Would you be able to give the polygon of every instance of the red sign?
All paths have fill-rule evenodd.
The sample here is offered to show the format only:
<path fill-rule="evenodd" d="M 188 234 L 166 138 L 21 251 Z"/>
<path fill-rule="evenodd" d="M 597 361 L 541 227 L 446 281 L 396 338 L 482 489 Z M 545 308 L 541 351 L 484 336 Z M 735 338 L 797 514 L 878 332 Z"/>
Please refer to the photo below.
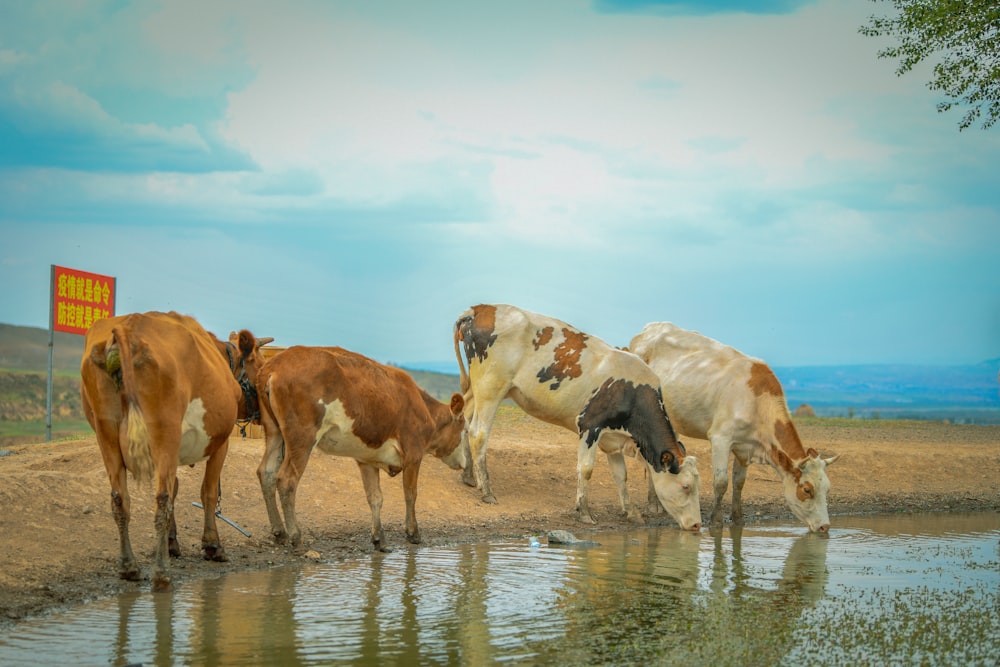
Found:
<path fill-rule="evenodd" d="M 115 292 L 116 278 L 52 265 L 52 308 L 53 330 L 83 335 L 95 321 L 114 316 Z"/>

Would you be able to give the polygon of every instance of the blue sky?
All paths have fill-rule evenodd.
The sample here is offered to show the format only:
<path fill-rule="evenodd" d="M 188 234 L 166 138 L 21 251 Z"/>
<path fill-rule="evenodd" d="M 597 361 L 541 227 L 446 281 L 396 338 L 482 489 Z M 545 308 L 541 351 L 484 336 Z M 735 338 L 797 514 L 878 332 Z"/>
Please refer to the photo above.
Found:
<path fill-rule="evenodd" d="M 118 277 L 118 313 L 173 309 L 193 315 L 221 336 L 244 326 L 281 344 L 339 345 L 403 366 L 453 359 L 450 327 L 459 313 L 476 302 L 505 302 L 560 318 L 614 344 L 623 345 L 649 321 L 667 320 L 709 335 L 778 366 L 859 363 L 974 363 L 1000 354 L 1000 130 L 957 130 L 961 111 L 937 114 L 927 66 L 899 78 L 893 62 L 875 58 L 882 42 L 858 35 L 858 27 L 889 6 L 861 0 L 696 3 L 627 1 L 479 2 L 68 2 L 43 0 L 0 4 L 0 323 L 47 327 L 50 264 Z"/>

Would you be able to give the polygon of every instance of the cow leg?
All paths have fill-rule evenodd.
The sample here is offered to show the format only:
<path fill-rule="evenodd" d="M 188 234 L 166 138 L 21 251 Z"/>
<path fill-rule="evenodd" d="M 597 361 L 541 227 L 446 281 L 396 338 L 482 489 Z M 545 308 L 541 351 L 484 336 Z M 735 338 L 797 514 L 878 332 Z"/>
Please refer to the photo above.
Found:
<path fill-rule="evenodd" d="M 169 525 L 173 509 L 170 493 L 165 490 L 167 485 L 161 476 L 158 482 L 158 491 L 156 495 L 156 504 L 154 522 L 156 541 L 152 571 L 151 575 L 153 591 L 164 591 L 170 588 L 171 580 L 168 570 L 168 537 Z"/>
<path fill-rule="evenodd" d="M 266 439 L 266 445 L 264 454 L 257 470 L 257 475 L 260 483 L 271 528 L 271 533 L 277 543 L 287 542 L 288 536 L 285 525 L 277 506 L 277 476 L 284 459 L 285 444 L 284 439 L 276 423 L 269 420 L 269 415 L 263 409 L 261 419 L 265 429 Z"/>
<path fill-rule="evenodd" d="M 204 510 L 204 525 L 202 539 L 202 550 L 204 559 L 219 562 L 227 562 L 228 558 L 222 546 L 218 532 L 215 511 L 218 506 L 221 472 L 228 450 L 229 443 L 228 434 L 216 448 L 207 461 L 201 491 L 201 497 Z"/>
<path fill-rule="evenodd" d="M 168 552 L 171 557 L 180 557 L 181 553 L 179 542 L 177 538 L 177 529 L 175 515 L 171 512 L 168 537 Z M 176 498 L 179 487 L 179 480 L 175 478 L 174 485 L 171 497 L 172 506 L 176 507 Z"/>
<path fill-rule="evenodd" d="M 491 489 L 486 461 L 486 453 L 488 440 L 499 402 L 492 402 L 480 403 L 477 399 L 472 422 L 469 428 L 469 464 L 473 470 L 476 483 L 482 494 L 482 501 L 487 504 L 499 504 Z"/>
<path fill-rule="evenodd" d="M 618 492 L 622 509 L 629 523 L 644 524 L 645 521 L 640 511 L 632 504 L 627 487 L 627 471 L 624 456 L 621 452 L 616 453 L 608 453 L 607 457 L 612 476 Z"/>
<path fill-rule="evenodd" d="M 733 462 L 732 481 L 732 497 L 731 520 L 734 525 L 744 525 L 744 520 L 742 506 L 742 491 L 746 480 L 748 469 L 748 465 L 740 461 L 739 457 L 734 456 Z"/>
<path fill-rule="evenodd" d="M 586 437 L 582 437 L 579 442 L 578 451 L 578 464 L 577 468 L 578 478 L 578 486 L 575 511 L 580 522 L 591 524 L 597 523 L 592 517 L 589 508 L 589 483 L 594 469 L 596 453 L 596 447 L 588 443 Z"/>
<path fill-rule="evenodd" d="M 421 540 L 417 523 L 415 508 L 417 493 L 417 486 L 420 463 L 418 459 L 403 470 L 403 485 L 406 511 L 405 524 L 405 533 L 407 541 L 413 544 L 420 544 Z"/>
<path fill-rule="evenodd" d="M 647 498 L 646 513 L 651 516 L 659 514 L 665 511 L 656 493 L 652 476 L 647 469 L 646 473 L 647 485 Z"/>
<path fill-rule="evenodd" d="M 377 551 L 388 552 L 384 540 L 384 534 L 380 518 L 383 499 L 380 487 L 380 474 L 378 469 L 374 466 L 357 461 L 359 468 L 368 503 L 370 507 L 372 520 L 371 535 L 373 546 Z"/>
<path fill-rule="evenodd" d="M 85 381 L 82 391 L 85 399 L 83 402 L 85 414 L 94 429 L 111 488 L 111 506 L 112 516 L 118 530 L 120 550 L 118 568 L 120 578 L 133 581 L 141 579 L 141 573 L 131 545 L 129 533 L 130 515 L 130 498 L 128 488 L 127 471 L 125 467 L 120 443 L 126 442 L 124 423 L 97 419 L 91 407 Z"/>
<path fill-rule="evenodd" d="M 478 486 L 474 471 L 473 458 L 471 454 L 470 435 L 471 427 L 476 416 L 474 396 L 471 391 L 464 394 L 465 406 L 464 416 L 467 426 L 461 437 L 460 446 L 464 448 L 466 453 L 466 463 L 460 480 L 466 485 L 475 488 Z"/>
<path fill-rule="evenodd" d="M 285 450 L 284 459 L 279 468 L 276 481 L 277 490 L 281 501 L 281 505 L 288 542 L 295 547 L 301 543 L 301 531 L 298 525 L 295 507 L 296 503 L 297 487 L 305 470 L 312 448 L 307 439 L 297 439 L 292 435 L 285 439 Z M 276 541 L 282 541 L 280 532 L 275 535 Z M 306 442 L 306 446 L 295 446 L 301 442 Z M 280 516 L 277 524 L 280 526 Z"/>
<path fill-rule="evenodd" d="M 119 577 L 126 580 L 136 581 L 141 579 L 141 573 L 131 545 L 129 533 L 130 513 L 130 500 L 127 485 L 127 472 L 122 465 L 112 480 L 111 503 L 112 514 L 119 533 L 120 548 L 119 565 Z"/>
<path fill-rule="evenodd" d="M 617 489 L 622 509 L 627 519 L 631 523 L 644 524 L 645 522 L 640 512 L 632 503 L 627 487 L 627 471 L 624 453 L 625 448 L 632 445 L 631 438 L 606 430 L 596 444 L 605 452 L 613 480 Z"/>
<path fill-rule="evenodd" d="M 712 442 L 713 480 L 715 495 L 715 499 L 710 518 L 710 526 L 722 526 L 722 502 L 728 487 L 728 461 L 730 454 L 729 441 L 723 442 L 713 438 Z"/>

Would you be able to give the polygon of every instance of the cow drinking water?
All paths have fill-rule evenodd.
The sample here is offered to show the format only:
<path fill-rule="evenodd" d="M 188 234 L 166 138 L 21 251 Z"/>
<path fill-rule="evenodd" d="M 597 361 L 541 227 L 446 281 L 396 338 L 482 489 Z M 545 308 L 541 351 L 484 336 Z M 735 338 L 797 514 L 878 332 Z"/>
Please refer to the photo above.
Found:
<path fill-rule="evenodd" d="M 581 522 L 594 523 L 588 505 L 588 491 L 598 447 L 606 454 L 623 510 L 631 521 L 642 522 L 641 513 L 632 505 L 626 486 L 624 451 L 637 451 L 646 465 L 658 500 L 683 529 L 699 530 L 701 524 L 698 473 L 694 456 L 686 456 L 665 412 L 656 375 L 634 355 L 615 348 L 561 321 L 506 305 L 476 305 L 461 314 L 454 325 L 454 345 L 470 420 L 468 440 L 471 457 L 462 481 L 479 487 L 484 502 L 495 503 L 486 466 L 486 450 L 491 427 L 500 403 L 508 397 L 535 418 L 569 429 L 579 436 L 576 511 Z M 469 365 L 467 371 L 460 346 Z"/>
<path fill-rule="evenodd" d="M 794 514 L 814 532 L 825 533 L 829 528 L 827 496 L 830 485 L 825 469 L 838 458 L 822 459 L 814 449 L 804 449 L 790 417 L 780 383 L 766 364 L 696 332 L 683 329 L 667 322 L 649 323 L 630 343 L 629 347 L 659 375 L 665 405 L 678 432 L 691 437 L 711 440 L 715 498 L 709 524 L 722 525 L 721 506 L 728 484 L 728 462 L 731 451 L 733 455 L 732 522 L 739 524 L 743 520 L 741 496 L 749 464 L 754 461 L 770 463 L 782 479 L 786 501 Z"/>

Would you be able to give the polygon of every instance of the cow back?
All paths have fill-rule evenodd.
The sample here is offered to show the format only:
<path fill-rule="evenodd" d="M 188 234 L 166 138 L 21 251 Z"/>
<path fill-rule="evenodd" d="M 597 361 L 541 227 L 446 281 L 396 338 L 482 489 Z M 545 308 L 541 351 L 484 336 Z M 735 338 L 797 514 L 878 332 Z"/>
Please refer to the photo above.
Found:
<path fill-rule="evenodd" d="M 328 405 L 339 403 L 350 422 L 353 435 L 370 447 L 378 447 L 391 440 L 403 443 L 417 442 L 424 446 L 428 444 L 439 423 L 444 423 L 443 411 L 452 420 L 447 406 L 428 396 L 405 371 L 376 362 L 365 356 L 339 347 L 293 346 L 263 364 L 258 379 L 258 390 L 263 406 L 273 417 L 277 426 L 297 420 L 310 430 L 309 439 L 315 441 L 324 421 Z M 404 466 L 420 458 L 424 452 L 404 446 L 401 454 Z"/>

